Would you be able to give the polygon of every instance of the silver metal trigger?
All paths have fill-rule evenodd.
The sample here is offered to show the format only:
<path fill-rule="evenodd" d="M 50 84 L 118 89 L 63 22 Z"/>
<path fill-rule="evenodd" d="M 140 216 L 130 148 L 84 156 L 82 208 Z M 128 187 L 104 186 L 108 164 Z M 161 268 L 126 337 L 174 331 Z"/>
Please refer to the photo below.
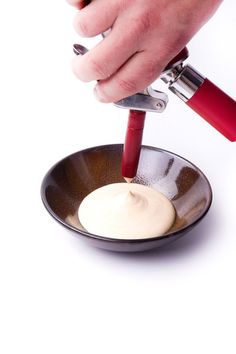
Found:
<path fill-rule="evenodd" d="M 143 91 L 127 97 L 119 101 L 114 103 L 115 106 L 126 109 L 143 111 L 160 113 L 164 111 L 168 102 L 168 96 L 163 92 L 156 90 L 149 86 Z M 76 55 L 83 55 L 87 53 L 89 49 L 79 44 L 73 44 L 73 50 Z"/>

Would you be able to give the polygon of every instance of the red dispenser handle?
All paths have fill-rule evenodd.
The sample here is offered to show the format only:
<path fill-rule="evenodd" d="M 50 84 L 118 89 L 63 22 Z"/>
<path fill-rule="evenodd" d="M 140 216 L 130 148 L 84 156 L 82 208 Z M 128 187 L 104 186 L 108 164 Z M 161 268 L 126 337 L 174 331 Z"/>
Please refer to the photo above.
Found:
<path fill-rule="evenodd" d="M 190 107 L 227 138 L 231 141 L 236 141 L 236 101 L 235 101 L 215 85 L 206 78 L 203 83 L 196 92 L 186 103 Z"/>

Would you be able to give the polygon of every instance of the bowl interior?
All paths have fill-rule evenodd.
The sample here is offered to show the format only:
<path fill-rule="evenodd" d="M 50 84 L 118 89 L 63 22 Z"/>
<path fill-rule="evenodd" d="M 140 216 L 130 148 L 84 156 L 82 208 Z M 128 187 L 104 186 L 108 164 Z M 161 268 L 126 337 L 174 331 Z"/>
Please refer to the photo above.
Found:
<path fill-rule="evenodd" d="M 67 157 L 52 167 L 45 177 L 42 184 L 42 196 L 44 204 L 50 213 L 61 223 L 77 232 L 87 234 L 80 223 L 77 213 L 80 204 L 84 197 L 92 191 L 97 188 L 110 183 L 122 182 L 124 181 L 121 175 L 121 161 L 123 145 L 105 145 L 84 150 L 73 154 Z M 166 235 L 174 234 L 190 227 L 204 216 L 210 206 L 212 198 L 211 188 L 208 181 L 203 173 L 195 166 L 185 159 L 175 154 L 164 150 L 151 147 L 143 146 L 141 152 L 139 167 L 137 176 L 134 181 L 151 187 L 161 192 L 171 200 L 176 210 L 176 219 L 174 224 Z"/>

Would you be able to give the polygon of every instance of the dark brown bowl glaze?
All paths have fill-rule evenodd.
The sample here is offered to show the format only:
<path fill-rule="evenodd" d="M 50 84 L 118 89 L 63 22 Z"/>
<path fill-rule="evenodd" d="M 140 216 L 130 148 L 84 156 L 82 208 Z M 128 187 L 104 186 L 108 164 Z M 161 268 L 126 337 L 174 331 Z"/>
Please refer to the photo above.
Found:
<path fill-rule="evenodd" d="M 212 200 L 212 192 L 210 184 L 203 173 L 189 161 L 171 152 L 152 147 L 142 146 L 139 166 L 137 176 L 134 181 L 141 184 L 147 185 L 161 192 L 171 200 L 176 210 L 176 219 L 174 225 L 165 235 L 154 238 L 132 240 L 122 239 L 114 239 L 91 234 L 85 231 L 81 225 L 77 215 L 78 208 L 84 197 L 95 189 L 110 183 L 123 182 L 121 174 L 121 161 L 123 145 L 106 145 L 91 148 L 77 152 L 65 158 L 53 166 L 44 177 L 41 188 L 41 194 L 44 205 L 51 215 L 64 226 L 75 232 L 93 245 L 107 250 L 127 252 L 143 251 L 161 246 L 177 239 L 193 228 L 206 214 L 210 207 Z"/>

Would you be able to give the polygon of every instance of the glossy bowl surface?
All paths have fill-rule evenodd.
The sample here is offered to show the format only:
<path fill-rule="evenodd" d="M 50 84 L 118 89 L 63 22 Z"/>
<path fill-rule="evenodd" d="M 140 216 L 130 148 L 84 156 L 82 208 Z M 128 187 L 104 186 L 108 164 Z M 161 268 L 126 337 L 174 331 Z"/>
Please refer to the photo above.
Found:
<path fill-rule="evenodd" d="M 158 247 L 176 240 L 197 225 L 206 214 L 210 207 L 212 200 L 212 191 L 209 182 L 204 174 L 194 165 L 182 157 L 168 151 L 154 147 L 142 146 L 138 172 L 134 181 L 151 187 L 161 192 L 171 200 L 176 210 L 176 219 L 174 225 L 165 235 L 153 238 L 132 240 L 122 239 L 114 239 L 91 234 L 84 230 L 78 218 L 77 213 L 80 204 L 84 197 L 95 189 L 110 183 L 123 182 L 121 174 L 121 161 L 123 145 L 107 145 L 94 147 L 74 153 L 55 164 L 44 177 L 41 188 L 41 196 L 44 204 L 49 213 L 60 223 L 84 238 L 88 242 L 97 247 L 113 251 L 129 252 L 142 251 Z"/>

